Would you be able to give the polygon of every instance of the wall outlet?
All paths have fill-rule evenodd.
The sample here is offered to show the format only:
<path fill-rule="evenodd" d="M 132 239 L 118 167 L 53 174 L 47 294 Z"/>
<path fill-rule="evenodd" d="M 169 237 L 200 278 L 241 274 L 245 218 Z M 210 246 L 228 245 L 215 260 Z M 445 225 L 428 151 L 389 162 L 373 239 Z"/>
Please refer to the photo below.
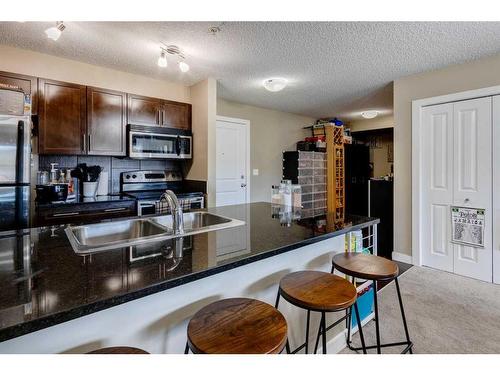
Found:
<path fill-rule="evenodd" d="M 253 169 L 253 174 L 254 176 L 258 176 L 259 174 L 259 169 Z"/>

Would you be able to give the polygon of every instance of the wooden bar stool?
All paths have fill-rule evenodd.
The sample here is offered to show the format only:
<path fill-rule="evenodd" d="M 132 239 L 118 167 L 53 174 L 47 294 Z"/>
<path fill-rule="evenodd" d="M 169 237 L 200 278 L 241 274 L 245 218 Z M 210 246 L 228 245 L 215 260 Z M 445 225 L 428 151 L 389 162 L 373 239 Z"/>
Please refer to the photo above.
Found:
<path fill-rule="evenodd" d="M 366 350 L 376 348 L 379 355 L 382 347 L 386 347 L 406 345 L 402 353 L 412 353 L 413 344 L 410 339 L 404 310 L 398 281 L 399 269 L 397 264 L 390 260 L 375 255 L 360 253 L 341 253 L 334 256 L 332 260 L 332 273 L 336 269 L 345 274 L 354 278 L 366 279 L 373 281 L 376 339 L 377 345 L 366 346 Z M 380 336 L 378 306 L 377 289 L 377 281 L 391 281 L 395 281 L 396 288 L 406 337 L 406 341 L 383 344 L 380 343 Z M 348 336 L 348 345 L 351 350 L 360 350 L 351 346 L 350 336 Z M 357 325 L 361 328 L 361 323 Z"/>
<path fill-rule="evenodd" d="M 307 355 L 309 347 L 309 337 L 310 311 L 321 312 L 321 320 L 314 351 L 316 354 L 319 343 L 320 336 L 322 336 L 322 348 L 323 354 L 326 354 L 326 334 L 329 330 L 345 320 L 352 314 L 352 309 L 354 305 L 356 317 L 360 322 L 359 311 L 356 303 L 357 293 L 355 286 L 343 278 L 331 274 L 326 272 L 314 271 L 301 271 L 288 274 L 280 280 L 279 288 L 275 306 L 277 308 L 279 304 L 280 296 L 293 305 L 307 310 L 306 333 L 305 342 L 291 352 L 293 355 L 304 347 Z M 346 310 L 346 315 L 336 321 L 328 327 L 326 325 L 326 312 L 337 312 Z M 364 341 L 362 329 L 360 326 L 360 333 L 362 345 L 364 346 Z"/>
<path fill-rule="evenodd" d="M 132 347 L 122 346 L 118 346 L 114 347 L 108 347 L 95 350 L 88 353 L 86 354 L 149 354 L 149 353 L 141 349 Z"/>
<path fill-rule="evenodd" d="M 187 330 L 187 342 L 185 350 L 186 355 L 190 349 L 194 354 L 279 354 L 287 344 L 287 324 L 283 315 L 271 305 L 254 299 L 242 298 L 231 298 L 221 300 L 208 305 L 197 312 L 189 322 Z"/>

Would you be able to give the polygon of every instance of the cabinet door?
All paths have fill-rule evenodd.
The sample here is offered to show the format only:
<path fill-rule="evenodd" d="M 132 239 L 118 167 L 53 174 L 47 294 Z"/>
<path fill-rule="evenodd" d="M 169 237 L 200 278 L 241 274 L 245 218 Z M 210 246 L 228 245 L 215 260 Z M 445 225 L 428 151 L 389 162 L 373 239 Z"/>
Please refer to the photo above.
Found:
<path fill-rule="evenodd" d="M 88 147 L 88 154 L 99 155 L 126 156 L 126 94 L 121 92 L 92 87 L 87 87 L 87 117 Z"/>
<path fill-rule="evenodd" d="M 0 88 L 4 87 L 9 88 L 13 88 L 22 90 L 26 94 L 31 95 L 32 101 L 32 113 L 33 115 L 37 114 L 38 104 L 37 81 L 37 77 L 28 76 L 14 73 L 4 72 L 0 72 Z"/>
<path fill-rule="evenodd" d="M 162 100 L 160 99 L 152 98 L 141 96 L 129 94 L 128 97 L 128 122 L 134 124 L 153 124 L 160 125 L 160 121 L 162 104 Z"/>
<path fill-rule="evenodd" d="M 162 109 L 161 124 L 164 126 L 181 129 L 187 130 L 191 130 L 191 105 L 186 103 L 175 102 L 169 101 L 164 101 Z"/>
<path fill-rule="evenodd" d="M 39 154 L 84 154 L 86 147 L 86 86 L 63 82 L 40 79 L 39 84 Z"/>

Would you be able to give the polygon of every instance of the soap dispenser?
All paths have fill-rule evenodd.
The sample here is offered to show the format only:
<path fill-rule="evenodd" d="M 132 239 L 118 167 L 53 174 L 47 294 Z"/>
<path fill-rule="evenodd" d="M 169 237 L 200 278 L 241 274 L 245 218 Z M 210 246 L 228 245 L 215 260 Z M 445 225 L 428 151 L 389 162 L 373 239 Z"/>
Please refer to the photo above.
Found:
<path fill-rule="evenodd" d="M 57 173 L 57 169 L 54 167 L 58 165 L 58 163 L 49 163 L 51 164 L 50 179 L 50 180 L 52 184 L 56 184 L 58 181 Z"/>

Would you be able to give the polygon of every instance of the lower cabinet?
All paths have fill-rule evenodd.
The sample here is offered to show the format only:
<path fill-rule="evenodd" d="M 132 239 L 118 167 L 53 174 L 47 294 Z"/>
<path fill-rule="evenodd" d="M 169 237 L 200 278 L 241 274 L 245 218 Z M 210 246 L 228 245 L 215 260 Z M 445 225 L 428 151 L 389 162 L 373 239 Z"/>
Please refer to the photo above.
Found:
<path fill-rule="evenodd" d="M 66 204 L 57 206 L 45 206 L 37 207 L 35 219 L 37 226 L 42 226 L 62 224 L 73 224 L 93 222 L 97 222 L 103 220 L 124 217 L 136 216 L 136 202 L 133 200 L 120 202 L 87 203 L 77 204 Z"/>

